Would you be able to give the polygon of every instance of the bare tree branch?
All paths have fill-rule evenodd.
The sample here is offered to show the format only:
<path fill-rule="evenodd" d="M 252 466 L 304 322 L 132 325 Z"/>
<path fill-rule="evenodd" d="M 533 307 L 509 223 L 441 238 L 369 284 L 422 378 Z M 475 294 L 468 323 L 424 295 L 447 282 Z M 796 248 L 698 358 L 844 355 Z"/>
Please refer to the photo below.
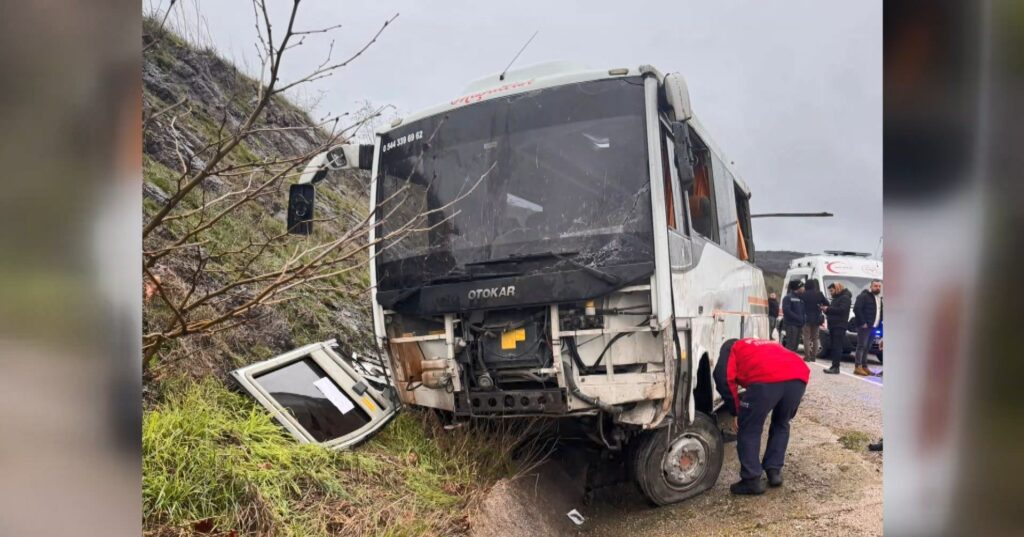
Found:
<path fill-rule="evenodd" d="M 341 119 L 348 114 L 330 115 L 313 124 L 290 124 L 281 120 L 279 95 L 303 83 L 322 78 L 351 63 L 369 49 L 398 15 L 389 18 L 363 46 L 342 62 L 332 62 L 333 40 L 323 63 L 292 82 L 281 83 L 282 68 L 290 50 L 306 45 L 305 37 L 339 30 L 340 24 L 299 31 L 294 27 L 302 0 L 293 0 L 284 24 L 276 24 L 266 0 L 252 0 L 258 39 L 255 45 L 261 64 L 260 81 L 250 86 L 243 80 L 238 93 L 225 97 L 227 103 L 245 103 L 240 106 L 224 105 L 211 109 L 204 102 L 193 105 L 187 96 L 145 117 L 143 130 L 164 148 L 163 164 L 170 160 L 177 189 L 147 214 L 143 229 L 144 255 L 142 270 L 171 314 L 148 318 L 143 341 L 145 370 L 170 343 L 181 340 L 187 349 L 197 337 L 221 333 L 267 317 L 275 306 L 300 297 L 314 286 L 340 290 L 345 274 L 364 268 L 368 247 L 379 246 L 382 252 L 404 233 L 415 233 L 448 223 L 458 212 L 445 207 L 410 215 L 409 190 L 404 187 L 386 198 L 388 215 L 409 220 L 396 223 L 370 242 L 370 231 L 382 225 L 387 217 L 376 210 L 347 212 L 342 204 L 316 222 L 331 223 L 333 233 L 298 238 L 285 230 L 275 198 L 312 157 L 334 146 L 379 117 L 388 105 L 372 110 L 345 124 Z M 278 141 L 302 150 L 280 153 Z M 161 281 L 154 273 L 173 274 Z M 440 217 L 432 216 L 439 211 L 449 211 Z"/>

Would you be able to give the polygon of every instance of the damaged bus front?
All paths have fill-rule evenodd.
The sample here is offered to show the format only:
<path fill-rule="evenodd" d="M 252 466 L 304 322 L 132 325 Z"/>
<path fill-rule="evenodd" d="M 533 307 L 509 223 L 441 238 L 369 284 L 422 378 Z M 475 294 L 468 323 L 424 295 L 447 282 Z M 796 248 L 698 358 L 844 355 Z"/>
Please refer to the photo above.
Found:
<path fill-rule="evenodd" d="M 634 472 L 647 497 L 659 504 L 675 502 L 708 489 L 718 477 L 723 453 L 721 432 L 710 416 L 716 405 L 710 372 L 724 339 L 767 335 L 764 282 L 753 261 L 747 188 L 728 169 L 691 114 L 685 85 L 677 75 L 663 75 L 650 67 L 591 71 L 561 64 L 545 64 L 474 82 L 463 97 L 399 122 L 378 136 L 375 146 L 343 146 L 310 165 L 288 204 L 291 231 L 308 232 L 311 224 L 312 185 L 328 168 L 359 167 L 372 170 L 370 258 L 375 335 L 389 361 L 393 387 L 402 403 L 447 411 L 454 418 L 531 416 L 574 417 L 597 444 L 616 452 L 630 442 Z"/>
<path fill-rule="evenodd" d="M 375 195 L 381 224 L 375 231 L 383 238 L 374 262 L 379 337 L 391 352 L 403 402 L 451 410 L 457 415 L 562 415 L 633 403 L 646 408 L 665 396 L 664 368 L 649 300 L 649 281 L 655 266 L 650 186 L 645 129 L 643 80 L 636 77 L 571 84 L 484 102 L 404 124 L 382 135 Z M 636 407 L 626 419 L 647 425 L 653 416 Z M 618 333 L 634 336 L 616 338 L 616 352 L 608 354 Z"/>

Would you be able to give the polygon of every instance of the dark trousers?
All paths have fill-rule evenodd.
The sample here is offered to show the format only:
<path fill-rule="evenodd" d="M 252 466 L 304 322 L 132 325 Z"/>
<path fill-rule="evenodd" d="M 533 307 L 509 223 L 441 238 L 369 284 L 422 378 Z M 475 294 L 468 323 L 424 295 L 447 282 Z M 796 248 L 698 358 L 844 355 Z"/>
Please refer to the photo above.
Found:
<path fill-rule="evenodd" d="M 773 317 L 769 317 L 769 338 L 774 341 L 774 334 L 777 325 L 778 319 Z"/>
<path fill-rule="evenodd" d="M 740 404 L 737 440 L 737 452 L 741 467 L 741 479 L 759 479 L 764 469 L 779 469 L 783 468 L 789 437 L 789 422 L 795 416 L 806 387 L 800 379 L 785 382 L 753 384 L 747 387 Z M 765 421 L 770 412 L 772 416 L 764 458 L 760 457 L 760 444 Z"/>
<path fill-rule="evenodd" d="M 832 362 L 832 367 L 837 369 L 840 365 L 841 359 L 843 355 L 846 338 L 846 333 L 847 329 L 845 326 L 841 327 L 835 327 L 829 326 L 830 344 L 830 355 Z"/>
<path fill-rule="evenodd" d="M 795 352 L 798 348 L 800 333 L 802 328 L 801 325 L 789 324 L 785 324 L 785 339 L 784 346 L 788 349 Z"/>
<path fill-rule="evenodd" d="M 870 350 L 873 343 L 874 335 L 874 329 L 871 327 L 866 328 L 862 327 L 857 327 L 857 347 L 855 355 L 855 365 L 863 367 L 866 366 L 866 361 L 867 355 Z"/>

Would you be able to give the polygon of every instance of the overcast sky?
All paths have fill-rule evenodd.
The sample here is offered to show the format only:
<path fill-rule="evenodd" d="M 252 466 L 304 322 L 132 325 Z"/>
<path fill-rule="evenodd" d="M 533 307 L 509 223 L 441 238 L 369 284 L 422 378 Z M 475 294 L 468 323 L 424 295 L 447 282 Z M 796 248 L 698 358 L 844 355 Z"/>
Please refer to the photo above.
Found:
<path fill-rule="evenodd" d="M 304 30 L 339 24 L 343 27 L 329 34 L 309 36 L 303 46 L 294 50 L 283 74 L 285 80 L 304 74 L 322 61 L 333 38 L 336 58 L 358 50 L 390 15 L 401 15 L 363 56 L 331 78 L 317 82 L 296 98 L 315 105 L 317 117 L 355 110 L 362 100 L 394 105 L 404 114 L 452 99 L 472 80 L 500 71 L 535 30 L 540 32 L 516 63 L 517 67 L 550 60 L 565 60 L 601 68 L 652 64 L 664 72 L 679 71 L 688 79 L 694 111 L 752 190 L 752 212 L 831 211 L 837 216 L 830 219 L 755 219 L 756 248 L 812 251 L 838 248 L 875 253 L 882 231 L 882 0 L 840 1 L 808 0 L 631 1 L 521 1 L 513 2 L 304 0 L 296 26 Z M 256 69 L 254 14 L 249 0 L 181 1 L 186 9 L 173 17 L 189 32 L 250 72 Z M 290 1 L 268 0 L 282 28 Z M 203 20 L 197 27 L 196 5 Z"/>

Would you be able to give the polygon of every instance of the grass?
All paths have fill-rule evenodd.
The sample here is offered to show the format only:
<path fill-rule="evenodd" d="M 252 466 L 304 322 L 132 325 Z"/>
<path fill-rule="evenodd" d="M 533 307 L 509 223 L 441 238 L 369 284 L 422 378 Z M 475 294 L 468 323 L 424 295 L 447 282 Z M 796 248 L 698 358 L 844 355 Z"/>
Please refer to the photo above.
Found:
<path fill-rule="evenodd" d="M 346 492 L 337 470 L 352 463 L 351 457 L 292 442 L 266 414 L 243 398 L 211 382 L 192 385 L 179 396 L 170 398 L 162 407 L 146 414 L 143 427 L 143 487 L 144 517 L 149 527 L 165 524 L 184 526 L 206 525 L 249 533 L 270 533 L 280 529 L 284 535 L 312 535 L 318 532 L 304 517 L 296 516 L 295 503 L 302 495 L 313 494 L 324 498 L 343 499 Z"/>
<path fill-rule="evenodd" d="M 335 452 L 312 445 L 298 444 L 247 396 L 231 392 L 213 380 L 169 386 L 162 402 L 145 415 L 143 427 L 143 498 L 145 527 L 149 535 L 177 535 L 203 531 L 247 535 L 446 535 L 466 531 L 464 508 L 483 490 L 498 479 L 516 474 L 530 460 L 514 461 L 510 454 L 522 430 L 473 427 L 444 432 L 429 414 L 404 412 L 368 443 L 353 451 Z"/>
<path fill-rule="evenodd" d="M 868 444 L 872 442 L 873 438 L 864 432 L 855 430 L 847 430 L 842 433 L 838 439 L 839 443 L 846 449 L 857 452 L 863 452 L 866 448 Z"/>

